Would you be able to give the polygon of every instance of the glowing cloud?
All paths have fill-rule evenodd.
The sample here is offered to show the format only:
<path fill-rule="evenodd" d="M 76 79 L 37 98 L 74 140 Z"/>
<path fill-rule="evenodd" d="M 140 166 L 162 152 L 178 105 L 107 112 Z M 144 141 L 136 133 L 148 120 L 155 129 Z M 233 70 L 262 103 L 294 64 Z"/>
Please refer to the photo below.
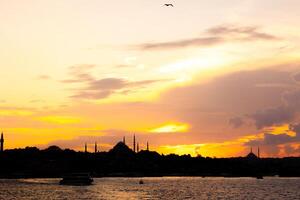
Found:
<path fill-rule="evenodd" d="M 155 128 L 151 130 L 150 131 L 150 132 L 157 133 L 169 133 L 180 132 L 184 132 L 188 131 L 189 127 L 187 124 L 175 124 L 169 123 L 171 124 L 167 124 L 157 128 Z"/>

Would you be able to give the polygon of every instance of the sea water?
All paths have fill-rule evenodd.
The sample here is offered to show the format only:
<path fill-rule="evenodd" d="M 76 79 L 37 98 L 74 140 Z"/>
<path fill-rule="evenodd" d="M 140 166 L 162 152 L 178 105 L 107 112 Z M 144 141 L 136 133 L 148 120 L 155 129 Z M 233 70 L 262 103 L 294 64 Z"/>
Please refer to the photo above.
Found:
<path fill-rule="evenodd" d="M 140 200 L 147 199 L 230 199 L 239 199 L 243 200 L 250 199 L 285 199 L 300 199 L 300 178 L 290 178 L 268 177 L 263 179 L 247 178 L 228 178 L 176 177 L 166 177 L 146 178 L 95 178 L 92 186 L 67 186 L 59 185 L 59 179 L 21 179 L 17 180 L 9 179 L 4 179 L 0 180 L 0 200 L 34 200 L 79 199 L 93 199 L 91 200 L 106 199 L 136 199 Z M 140 184 L 140 180 L 143 180 L 143 184 Z"/>

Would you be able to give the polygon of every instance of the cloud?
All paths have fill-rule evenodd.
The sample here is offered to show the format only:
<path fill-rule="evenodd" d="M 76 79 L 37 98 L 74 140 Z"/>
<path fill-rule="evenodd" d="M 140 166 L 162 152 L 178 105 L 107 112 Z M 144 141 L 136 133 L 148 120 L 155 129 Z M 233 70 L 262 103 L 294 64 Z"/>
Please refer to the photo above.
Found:
<path fill-rule="evenodd" d="M 287 106 L 278 106 L 280 107 L 271 108 L 257 111 L 256 113 L 250 115 L 251 118 L 255 120 L 256 127 L 259 129 L 269 126 L 278 125 L 287 122 L 291 121 L 294 117 L 295 115 L 295 111 L 291 109 Z"/>
<path fill-rule="evenodd" d="M 106 98 L 116 93 L 125 95 L 129 93 L 134 89 L 141 88 L 153 84 L 160 82 L 169 81 L 170 79 L 145 80 L 137 81 L 130 81 L 122 78 L 118 78 L 114 77 L 97 79 L 96 77 L 92 76 L 89 70 L 95 67 L 95 65 L 78 65 L 70 67 L 70 74 L 73 78 L 61 81 L 64 83 L 69 84 L 79 83 L 84 84 L 83 88 L 77 89 L 75 94 L 71 95 L 70 98 L 85 99 L 101 99 Z"/>
<path fill-rule="evenodd" d="M 103 79 L 95 79 L 87 81 L 87 85 L 82 89 L 81 89 L 75 94 L 71 96 L 72 98 L 89 99 L 102 99 L 110 96 L 117 93 L 125 95 L 131 92 L 132 92 L 132 90 L 128 90 L 133 88 L 135 89 L 150 85 L 156 83 L 166 81 L 169 79 L 153 80 L 134 81 L 130 81 L 120 78 L 105 78 Z"/>
<path fill-rule="evenodd" d="M 178 121 L 183 121 L 191 125 L 189 133 L 189 137 L 204 142 L 212 142 L 233 139 L 238 137 L 247 135 L 265 127 L 287 123 L 295 121 L 300 112 L 300 85 L 295 82 L 292 75 L 300 69 L 296 62 L 294 65 L 290 64 L 285 64 L 273 66 L 268 66 L 259 69 L 238 71 L 217 77 L 207 82 L 173 88 L 161 94 L 160 103 L 163 105 L 160 112 L 169 113 Z"/>
<path fill-rule="evenodd" d="M 223 38 L 215 37 L 205 37 L 201 38 L 197 38 L 187 39 L 183 40 L 166 42 L 156 43 L 146 43 L 139 46 L 142 50 L 155 50 L 160 49 L 158 50 L 167 49 L 180 48 L 194 46 L 210 46 L 218 44 L 224 42 Z"/>
<path fill-rule="evenodd" d="M 300 111 L 300 89 L 298 85 L 294 85 L 296 86 L 294 88 L 281 93 L 281 98 L 282 102 L 281 105 L 272 108 L 262 109 L 257 111 L 253 114 L 249 115 L 249 117 L 255 120 L 256 128 L 260 129 L 264 127 L 276 125 L 293 121 L 297 116 L 297 115 Z"/>
<path fill-rule="evenodd" d="M 240 117 L 233 117 L 229 119 L 229 124 L 231 125 L 235 128 L 237 128 L 241 127 L 244 123 L 243 119 Z"/>
<path fill-rule="evenodd" d="M 86 88 L 89 90 L 112 90 L 121 89 L 125 87 L 128 83 L 126 80 L 119 78 L 106 78 L 102 79 L 90 81 L 89 86 Z"/>
<path fill-rule="evenodd" d="M 47 75 L 41 75 L 37 76 L 37 79 L 40 80 L 47 80 L 51 79 L 51 76 Z"/>
<path fill-rule="evenodd" d="M 186 134 L 178 133 L 171 134 L 173 135 L 156 133 L 152 135 L 146 134 L 145 138 L 155 141 L 156 145 L 169 145 L 192 144 L 196 141 L 201 141 L 201 144 L 210 143 L 221 143 L 224 141 L 233 140 L 242 136 L 246 136 L 257 131 L 257 127 L 261 128 L 283 123 L 287 123 L 291 122 L 300 110 L 297 108 L 300 95 L 298 89 L 300 86 L 293 78 L 293 74 L 300 69 L 296 64 L 290 67 L 292 65 L 265 66 L 265 68 L 250 70 L 244 70 L 216 77 L 207 82 L 173 88 L 161 94 L 160 99 L 154 102 L 140 102 L 131 104 L 125 103 L 115 103 L 103 105 L 95 105 L 91 102 L 85 102 L 79 106 L 65 109 L 75 113 L 79 111 L 82 116 L 86 116 L 94 119 L 101 119 L 101 123 L 108 128 L 112 127 L 123 130 L 128 130 L 132 127 L 136 127 L 139 123 L 139 130 L 149 130 L 171 121 L 183 122 L 189 124 L 190 128 Z M 92 76 L 88 81 L 86 78 L 80 82 L 82 87 L 74 91 L 72 98 L 89 99 L 97 99 L 106 98 L 112 95 L 126 91 L 130 92 L 142 87 L 150 87 L 148 86 L 164 80 L 151 80 L 131 81 L 126 79 L 114 77 L 108 78 L 96 78 L 91 72 L 81 71 L 77 74 L 85 73 Z M 266 135 L 269 151 L 270 153 L 275 154 L 278 150 L 277 146 L 286 144 L 276 144 L 275 140 L 272 136 Z M 249 68 L 255 68 L 255 66 L 249 66 Z M 106 144 L 114 144 L 107 141 Z M 65 84 L 71 85 L 74 83 L 67 83 Z M 289 112 L 292 107 L 294 111 Z M 126 123 L 122 120 L 126 118 Z M 244 141 L 239 144 L 244 145 Z M 114 136 L 115 139 L 120 136 Z M 289 135 L 281 138 L 289 137 Z"/>
<path fill-rule="evenodd" d="M 288 144 L 284 146 L 284 152 L 288 155 L 292 155 L 299 156 L 300 152 L 300 145 L 296 146 L 290 145 Z"/>
<path fill-rule="evenodd" d="M 285 132 L 278 134 L 270 133 L 268 132 L 263 134 L 263 136 L 264 137 L 251 140 L 250 140 L 244 144 L 247 146 L 259 146 L 263 148 L 265 152 L 266 153 L 270 155 L 277 156 L 283 155 L 284 156 L 290 155 L 294 156 L 294 155 L 298 156 L 300 152 L 300 124 L 291 124 L 289 128 L 290 131 L 294 131 L 296 135 L 291 135 L 293 134 Z"/>
<path fill-rule="evenodd" d="M 78 93 L 71 96 L 70 96 L 71 98 L 86 99 L 101 99 L 105 98 L 109 96 L 114 92 L 110 91 L 101 91 L 97 92 L 93 91 L 82 91 L 78 92 Z"/>
<path fill-rule="evenodd" d="M 267 41 L 272 40 L 280 40 L 280 38 L 271 34 L 260 31 L 258 27 L 254 26 L 248 26 L 226 25 L 220 25 L 222 26 L 217 26 L 209 29 L 204 32 L 205 36 L 185 39 L 173 41 L 165 42 L 161 42 L 145 43 L 137 46 L 139 49 L 146 50 L 157 50 L 172 49 L 188 47 L 204 47 L 216 45 L 223 43 L 229 42 L 257 40 L 263 40 Z"/>
<path fill-rule="evenodd" d="M 263 139 L 261 139 L 251 140 L 245 143 L 245 145 L 250 146 L 256 146 L 271 145 L 271 146 L 289 143 L 294 142 L 300 142 L 300 137 L 298 133 L 294 136 L 288 135 L 287 133 L 277 134 L 276 135 L 271 133 L 264 133 L 264 135 Z"/>
<path fill-rule="evenodd" d="M 245 143 L 246 146 L 251 146 L 251 147 L 255 146 L 259 146 L 261 150 L 263 150 L 264 154 L 266 154 L 269 156 L 299 156 L 300 150 L 300 144 L 299 146 L 300 140 L 300 136 L 297 132 L 296 136 L 292 136 L 287 134 L 288 133 L 277 134 L 277 135 L 270 133 L 264 133 L 264 135 L 263 139 L 251 140 Z M 294 146 L 298 144 L 298 148 Z"/>
<path fill-rule="evenodd" d="M 70 67 L 69 66 L 69 71 L 70 75 L 74 78 L 70 79 L 63 80 L 60 82 L 67 83 L 78 83 L 87 81 L 91 81 L 95 79 L 89 74 L 89 72 L 90 70 L 96 67 L 96 65 L 90 64 L 81 64 L 79 65 L 74 65 Z"/>
<path fill-rule="evenodd" d="M 258 27 L 254 26 L 242 26 L 226 25 L 222 25 L 220 26 L 214 27 L 210 29 L 207 30 L 207 32 L 214 35 L 231 36 L 236 36 L 238 39 L 239 37 L 242 39 L 252 39 L 271 40 L 277 40 L 281 39 L 273 35 L 266 33 L 260 31 Z"/>
<path fill-rule="evenodd" d="M 275 107 L 280 105 L 283 103 L 282 98 L 283 93 L 292 89 L 296 86 L 289 76 L 291 72 L 287 71 L 280 71 L 271 67 L 267 69 L 249 70 L 240 71 L 217 77 L 209 82 L 205 83 L 191 85 L 172 89 L 163 94 L 162 95 L 162 101 L 171 105 L 189 108 L 193 108 L 199 112 L 218 112 L 235 113 L 238 115 L 251 113 L 256 110 L 260 110 L 269 107 Z M 273 87 L 265 86 L 268 84 L 276 84 L 278 87 Z M 291 85 L 290 87 L 286 87 L 285 85 Z"/>

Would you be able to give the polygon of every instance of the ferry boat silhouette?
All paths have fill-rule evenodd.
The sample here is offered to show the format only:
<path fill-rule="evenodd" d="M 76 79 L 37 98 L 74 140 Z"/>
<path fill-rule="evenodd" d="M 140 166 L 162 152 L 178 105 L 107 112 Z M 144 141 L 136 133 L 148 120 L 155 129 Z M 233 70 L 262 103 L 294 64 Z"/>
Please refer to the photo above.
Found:
<path fill-rule="evenodd" d="M 93 181 L 93 180 L 89 173 L 72 173 L 74 174 L 70 174 L 63 176 L 63 179 L 58 183 L 61 185 L 77 185 L 75 186 L 91 185 Z"/>

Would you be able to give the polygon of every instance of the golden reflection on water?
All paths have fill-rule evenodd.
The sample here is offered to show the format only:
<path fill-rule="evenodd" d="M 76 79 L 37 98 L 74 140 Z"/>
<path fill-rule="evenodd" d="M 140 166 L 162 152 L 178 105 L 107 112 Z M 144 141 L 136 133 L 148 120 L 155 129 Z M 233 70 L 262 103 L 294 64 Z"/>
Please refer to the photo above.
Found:
<path fill-rule="evenodd" d="M 41 200 L 71 199 L 126 199 L 216 199 L 296 199 L 300 197 L 300 178 L 266 178 L 262 180 L 258 180 L 253 178 L 212 178 L 190 177 L 161 177 L 157 178 L 96 178 L 93 185 L 89 186 L 62 186 L 58 184 L 59 179 L 38 179 L 0 180 L 0 199 L 7 199 L 30 200 L 37 199 Z M 144 184 L 139 184 L 139 180 L 143 180 Z"/>

